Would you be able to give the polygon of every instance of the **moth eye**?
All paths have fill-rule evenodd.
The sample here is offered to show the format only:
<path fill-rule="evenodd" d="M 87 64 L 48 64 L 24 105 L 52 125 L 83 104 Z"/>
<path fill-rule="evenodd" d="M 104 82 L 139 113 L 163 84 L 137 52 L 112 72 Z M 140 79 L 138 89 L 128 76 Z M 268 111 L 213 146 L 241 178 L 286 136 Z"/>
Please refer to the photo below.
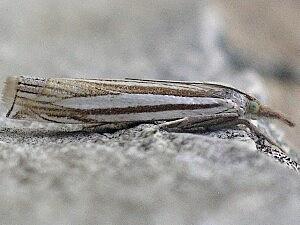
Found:
<path fill-rule="evenodd" d="M 258 103 L 255 101 L 250 101 L 248 107 L 248 109 L 249 113 L 256 114 L 259 110 L 260 107 L 259 103 Z"/>

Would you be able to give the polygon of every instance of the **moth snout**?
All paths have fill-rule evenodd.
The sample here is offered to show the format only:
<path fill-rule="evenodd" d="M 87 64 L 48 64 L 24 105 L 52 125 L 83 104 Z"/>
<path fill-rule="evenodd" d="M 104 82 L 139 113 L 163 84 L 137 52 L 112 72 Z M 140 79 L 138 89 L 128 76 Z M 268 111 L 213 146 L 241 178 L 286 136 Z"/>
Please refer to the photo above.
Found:
<path fill-rule="evenodd" d="M 281 121 L 291 127 L 294 127 L 295 125 L 295 123 L 293 122 L 284 115 L 282 113 L 274 111 L 268 107 L 266 106 L 260 106 L 260 108 L 256 116 L 269 118 L 273 119 L 277 119 Z"/>

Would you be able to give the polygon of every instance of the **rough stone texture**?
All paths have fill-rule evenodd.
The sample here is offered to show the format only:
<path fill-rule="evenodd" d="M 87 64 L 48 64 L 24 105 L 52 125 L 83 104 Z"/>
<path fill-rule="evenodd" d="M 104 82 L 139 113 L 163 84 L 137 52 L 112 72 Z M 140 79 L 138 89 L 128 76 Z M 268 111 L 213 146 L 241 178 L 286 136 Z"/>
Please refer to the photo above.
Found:
<path fill-rule="evenodd" d="M 153 125 L 143 125 L 109 134 L 78 132 L 78 127 L 36 123 L 9 121 L 2 117 L 0 132 L 0 224 L 186 224 L 300 224 L 300 185 L 299 174 L 294 170 L 299 167 L 296 163 L 277 151 L 262 140 L 244 131 L 232 129 L 204 134 L 186 134 L 157 131 Z M 236 72 L 229 65 L 226 56 L 216 43 L 217 33 L 213 17 L 206 10 L 204 3 L 192 0 L 154 1 L 150 4 L 146 1 L 42 1 L 3 1 L 0 10 L 1 22 L 0 66 L 2 74 L 31 74 L 52 76 L 96 77 L 138 77 L 172 79 L 213 80 L 226 82 L 254 93 L 264 100 L 263 85 L 258 75 L 251 71 Z M 278 129 L 267 123 L 258 123 L 279 141 L 283 140 Z M 300 157 L 292 150 L 290 154 L 295 161 Z"/>
<path fill-rule="evenodd" d="M 300 219 L 299 215 L 300 205 L 299 189 L 300 185 L 299 175 L 258 151 L 252 141 L 239 131 L 231 131 L 233 139 L 220 139 L 203 135 L 183 134 L 176 134 L 165 132 L 152 132 L 154 128 L 144 124 L 133 129 L 120 131 L 113 134 L 83 133 L 69 133 L 46 129 L 24 130 L 19 131 L 7 129 L 1 136 L 0 154 L 1 164 L 0 207 L 2 224 L 37 224 L 208 224 L 297 224 Z"/>

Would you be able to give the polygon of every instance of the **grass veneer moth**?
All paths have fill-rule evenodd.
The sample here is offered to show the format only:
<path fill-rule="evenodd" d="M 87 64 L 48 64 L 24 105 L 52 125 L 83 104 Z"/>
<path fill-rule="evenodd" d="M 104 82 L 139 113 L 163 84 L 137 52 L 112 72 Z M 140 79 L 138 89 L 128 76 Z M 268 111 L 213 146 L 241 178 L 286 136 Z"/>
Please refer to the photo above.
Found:
<path fill-rule="evenodd" d="M 253 132 L 265 138 L 270 144 L 275 145 L 281 149 L 273 140 L 259 130 L 256 126 L 251 123 L 251 119 L 265 118 L 278 119 L 290 126 L 295 125 L 283 115 L 263 105 L 254 97 L 235 88 L 213 83 L 157 80 L 127 79 L 81 79 L 59 78 L 36 78 L 20 76 L 7 77 L 3 94 L 3 100 L 8 109 L 6 117 L 16 119 L 69 124 L 81 124 L 95 126 L 104 126 L 125 127 L 132 124 L 161 122 L 158 126 L 166 129 L 187 132 L 202 132 L 240 125 L 245 125 Z"/>

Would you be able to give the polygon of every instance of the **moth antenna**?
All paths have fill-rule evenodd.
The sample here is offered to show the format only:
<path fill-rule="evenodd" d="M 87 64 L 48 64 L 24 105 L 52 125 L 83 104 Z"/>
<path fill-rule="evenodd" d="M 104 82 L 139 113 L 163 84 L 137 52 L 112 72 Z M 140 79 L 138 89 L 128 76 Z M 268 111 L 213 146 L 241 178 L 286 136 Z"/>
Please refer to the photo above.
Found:
<path fill-rule="evenodd" d="M 1 100 L 4 105 L 8 110 L 9 108 L 9 113 L 6 115 L 8 116 L 12 109 L 14 104 L 19 82 L 19 78 L 16 76 L 9 76 L 4 83 L 4 87 L 2 92 L 2 96 Z"/>
<path fill-rule="evenodd" d="M 259 116 L 263 116 L 269 118 L 278 119 L 285 123 L 286 124 L 291 127 L 294 127 L 295 125 L 296 124 L 287 118 L 286 117 L 286 116 L 281 113 L 274 111 L 268 107 L 266 106 L 261 106 L 259 111 L 258 114 Z"/>

